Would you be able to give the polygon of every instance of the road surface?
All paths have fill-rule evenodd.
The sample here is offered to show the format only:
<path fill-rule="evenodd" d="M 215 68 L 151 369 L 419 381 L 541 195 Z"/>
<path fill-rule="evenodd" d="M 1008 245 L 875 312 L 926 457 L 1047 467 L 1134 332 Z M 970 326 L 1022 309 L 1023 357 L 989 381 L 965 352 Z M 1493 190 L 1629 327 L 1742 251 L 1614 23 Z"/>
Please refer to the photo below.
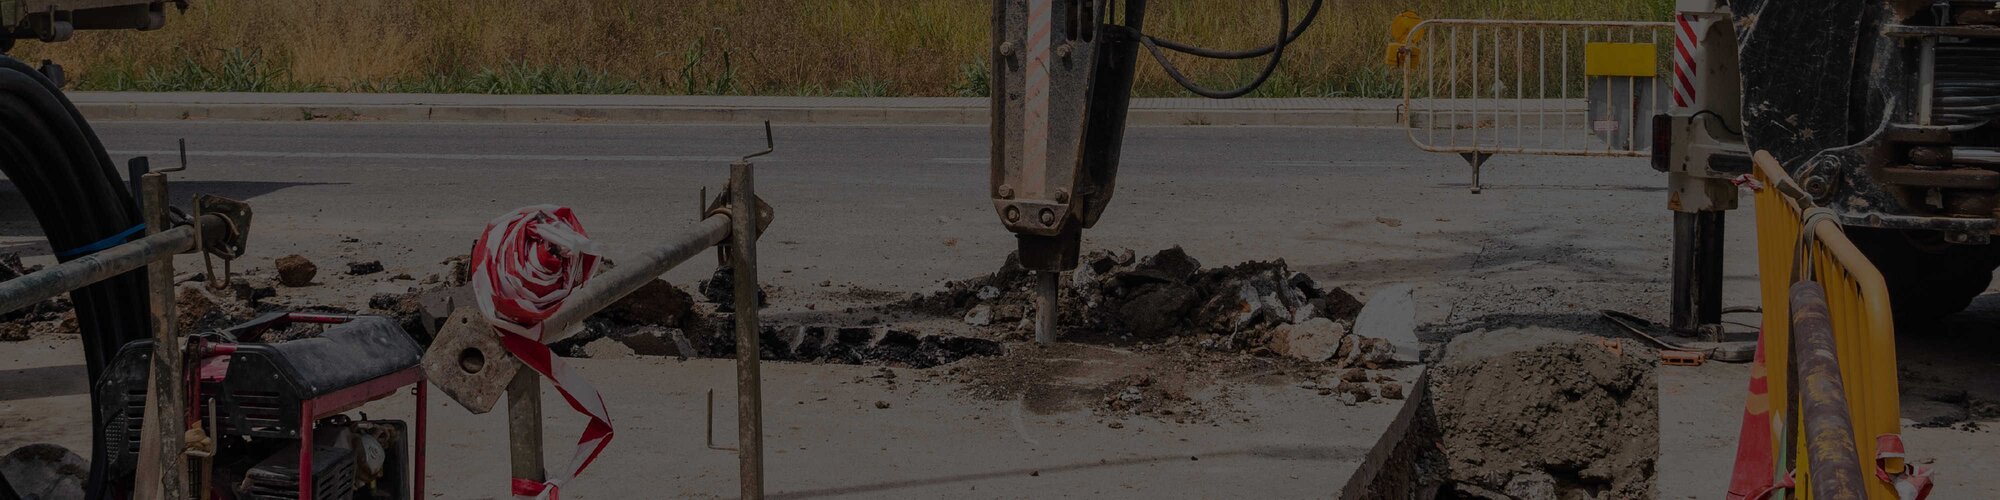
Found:
<path fill-rule="evenodd" d="M 1389 283 L 1415 283 L 1421 321 L 1432 340 L 1476 330 L 1543 330 L 1616 336 L 1596 315 L 1604 308 L 1662 320 L 1667 315 L 1669 227 L 1664 178 L 1638 159 L 1498 156 L 1487 165 L 1484 194 L 1470 194 L 1468 167 L 1455 155 L 1419 152 L 1395 129 L 1176 126 L 1131 129 L 1115 199 L 1098 227 L 1086 232 L 1085 247 L 1127 247 L 1143 254 L 1177 244 L 1209 266 L 1278 258 L 1326 283 L 1361 292 Z M 382 260 L 395 273 L 436 273 L 440 259 L 466 251 L 486 221 L 510 208 L 546 202 L 574 207 L 593 238 L 629 250 L 695 218 L 699 188 L 720 186 L 731 160 L 763 146 L 760 127 L 721 125 L 279 123 L 275 122 L 101 122 L 95 125 L 115 159 L 147 154 L 168 165 L 176 138 L 189 140 L 190 170 L 175 175 L 176 198 L 202 191 L 247 200 L 257 209 L 248 257 L 238 268 L 267 273 L 272 259 L 297 252 L 320 262 L 323 274 L 346 261 Z M 835 300 L 856 289 L 925 294 L 942 282 L 990 272 L 1014 246 L 986 200 L 987 129 L 978 126 L 779 126 L 776 154 L 758 159 L 758 190 L 778 211 L 759 251 L 765 277 L 792 304 Z M 1661 497 L 1717 498 L 1729 472 L 1747 369 L 1712 363 L 1700 368 L 1663 368 Z M 1942 491 L 2000 491 L 1990 457 L 2000 444 L 1991 432 L 1913 428 L 1907 435 L 1913 457 L 1937 459 Z M 1962 321 L 1913 350 L 1962 358 L 1951 373 L 1970 381 L 1995 379 L 1994 321 Z M 1746 209 L 1730 216 L 1726 304 L 1756 303 L 1751 220 Z M 0 246 L 45 256 L 37 228 L 8 184 L 0 184 Z M 773 491 L 905 495 L 928 483 L 841 490 L 848 482 L 791 482 L 774 472 Z M 707 457 L 713 473 L 676 492 L 726 494 L 734 466 L 726 459 Z M 351 302 L 404 284 L 316 290 Z M 689 286 L 713 268 L 697 264 L 667 275 Z M 593 474 L 583 481 L 616 482 L 614 473 Z M 1967 354 L 1964 341 L 1989 355 Z"/>

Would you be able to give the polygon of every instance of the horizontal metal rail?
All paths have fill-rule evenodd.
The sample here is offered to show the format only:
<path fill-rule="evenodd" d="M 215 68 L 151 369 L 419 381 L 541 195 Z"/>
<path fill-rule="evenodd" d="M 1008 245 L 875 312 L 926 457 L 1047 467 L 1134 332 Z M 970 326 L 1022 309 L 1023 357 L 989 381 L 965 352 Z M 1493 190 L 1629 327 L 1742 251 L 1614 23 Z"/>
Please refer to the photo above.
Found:
<path fill-rule="evenodd" d="M 194 225 L 177 227 L 13 279 L 0 283 L 0 313 L 11 312 L 125 273 L 145 268 L 151 262 L 194 251 L 197 239 Z M 198 220 L 204 237 L 216 242 L 228 235 L 230 222 L 220 215 L 205 215 Z"/>
<path fill-rule="evenodd" d="M 730 237 L 732 217 L 725 215 L 716 215 L 700 220 L 694 225 L 668 236 L 661 245 L 639 254 L 619 259 L 619 266 L 589 279 L 573 291 L 564 302 L 564 306 L 544 321 L 544 343 L 554 344 L 576 334 L 571 327 L 607 307 L 691 258 L 722 243 Z"/>

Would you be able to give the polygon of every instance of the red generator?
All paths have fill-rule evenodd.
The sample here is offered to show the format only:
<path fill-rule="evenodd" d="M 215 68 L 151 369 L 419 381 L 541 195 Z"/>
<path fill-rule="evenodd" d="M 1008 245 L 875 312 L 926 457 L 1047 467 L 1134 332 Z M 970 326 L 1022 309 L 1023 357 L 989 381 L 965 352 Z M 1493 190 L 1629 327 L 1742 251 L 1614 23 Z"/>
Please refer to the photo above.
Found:
<path fill-rule="evenodd" d="M 428 397 L 419 363 L 424 349 L 395 321 L 384 317 L 272 312 L 235 327 L 192 336 L 187 345 L 188 427 L 200 427 L 215 441 L 210 456 L 190 468 L 196 497 L 223 500 L 282 499 L 313 500 L 423 500 L 424 456 Z M 138 461 L 152 341 L 137 341 L 122 348 L 94 389 L 105 423 L 96 442 L 106 443 L 111 490 L 130 490 Z M 372 420 L 361 407 L 401 391 L 415 393 L 414 425 L 400 420 Z"/>

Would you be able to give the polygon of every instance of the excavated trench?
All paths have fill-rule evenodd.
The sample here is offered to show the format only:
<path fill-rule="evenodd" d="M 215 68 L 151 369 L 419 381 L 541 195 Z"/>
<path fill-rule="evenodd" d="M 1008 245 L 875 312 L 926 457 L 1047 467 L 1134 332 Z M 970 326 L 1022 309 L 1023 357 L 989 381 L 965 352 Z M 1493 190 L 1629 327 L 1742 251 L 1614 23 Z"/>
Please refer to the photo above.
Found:
<path fill-rule="evenodd" d="M 1552 339 L 1545 336 L 1482 332 L 1460 336 L 1445 347 L 1443 357 L 1427 370 L 1412 401 L 1370 455 L 1368 464 L 1351 480 L 1344 498 L 1538 499 L 1651 498 L 1659 446 L 1657 354 L 1636 343 L 1584 338 Z"/>

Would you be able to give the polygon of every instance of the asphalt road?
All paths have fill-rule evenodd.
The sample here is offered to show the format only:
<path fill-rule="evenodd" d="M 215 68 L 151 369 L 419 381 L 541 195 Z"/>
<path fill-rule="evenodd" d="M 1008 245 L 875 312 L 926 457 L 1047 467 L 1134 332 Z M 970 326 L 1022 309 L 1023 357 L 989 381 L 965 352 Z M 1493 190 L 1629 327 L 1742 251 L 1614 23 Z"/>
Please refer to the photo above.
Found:
<path fill-rule="evenodd" d="M 1178 244 L 1209 266 L 1279 258 L 1327 283 L 1362 293 L 1388 283 L 1415 283 L 1420 317 L 1433 339 L 1475 330 L 1543 330 L 1616 335 L 1596 318 L 1601 309 L 1620 309 L 1658 320 L 1666 316 L 1669 228 L 1664 178 L 1638 159 L 1499 156 L 1487 163 L 1484 194 L 1468 193 L 1469 168 L 1455 155 L 1420 152 L 1396 129 L 1187 127 L 1132 128 L 1114 201 L 1098 227 L 1086 232 L 1086 247 L 1128 247 L 1144 254 Z M 268 268 L 274 258 L 298 252 L 332 269 L 343 262 L 382 259 L 393 272 L 437 273 L 439 260 L 465 251 L 488 219 L 517 206 L 550 203 L 574 207 L 592 236 L 626 252 L 695 219 L 699 188 L 721 186 L 730 161 L 763 146 L 759 127 L 704 125 L 268 123 L 194 122 L 99 122 L 96 127 L 115 159 L 147 154 L 168 165 L 176 138 L 190 143 L 190 170 L 175 176 L 176 198 L 202 191 L 248 200 L 257 210 L 246 268 Z M 792 307 L 820 300 L 837 301 L 855 288 L 915 294 L 993 269 L 1014 246 L 985 197 L 987 136 L 984 126 L 778 126 L 776 154 L 758 160 L 758 190 L 778 211 L 759 251 L 766 277 Z M 1713 365 L 1663 371 L 1662 498 L 1713 498 L 1729 472 L 1747 369 Z M 1911 452 L 1968 472 L 1943 476 L 1944 485 L 1978 492 L 1992 475 L 1966 469 L 2000 446 L 1991 435 L 1931 429 L 1911 432 Z M 1755 304 L 1752 218 L 1745 210 L 1731 215 L 1727 304 Z M 39 231 L 6 184 L 0 184 L 0 248 L 36 248 Z M 322 289 L 328 300 L 364 300 L 374 288 L 354 286 Z M 1968 360 L 1966 381 L 2000 372 L 1987 357 Z M 713 268 L 700 261 L 667 276 L 688 285 Z"/>

